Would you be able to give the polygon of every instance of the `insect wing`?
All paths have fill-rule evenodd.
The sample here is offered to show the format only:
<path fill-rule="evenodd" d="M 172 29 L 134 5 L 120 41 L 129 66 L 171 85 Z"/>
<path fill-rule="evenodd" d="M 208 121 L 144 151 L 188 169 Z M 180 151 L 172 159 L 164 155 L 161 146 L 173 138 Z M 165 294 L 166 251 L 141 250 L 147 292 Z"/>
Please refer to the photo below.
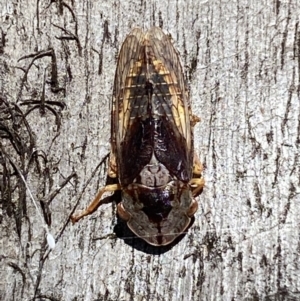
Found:
<path fill-rule="evenodd" d="M 119 179 L 122 184 L 130 184 L 142 168 L 149 162 L 151 154 L 145 155 L 143 159 L 140 155 L 140 145 L 141 141 L 140 128 L 141 125 L 138 119 L 147 114 L 146 109 L 148 101 L 147 95 L 145 95 L 144 87 L 145 81 L 145 71 L 143 61 L 144 48 L 143 43 L 145 34 L 141 29 L 136 28 L 127 36 L 120 50 L 117 68 L 115 78 L 113 98 L 111 135 L 112 139 L 112 151 L 116 157 L 119 173 Z M 139 160 L 135 160 L 138 156 Z"/>
<path fill-rule="evenodd" d="M 112 151 L 117 159 L 120 183 L 126 185 L 132 183 L 139 173 L 150 160 L 153 152 L 159 161 L 166 166 L 170 173 L 180 180 L 187 182 L 191 179 L 192 171 L 193 141 L 190 119 L 190 108 L 185 89 L 183 75 L 178 55 L 169 38 L 158 28 L 154 27 L 145 33 L 140 29 L 135 29 L 128 35 L 123 44 L 120 53 L 115 79 L 112 113 Z"/>
<path fill-rule="evenodd" d="M 193 139 L 191 125 L 191 111 L 184 83 L 183 71 L 180 62 L 178 54 L 170 40 L 170 38 L 164 34 L 160 28 L 154 27 L 148 31 L 147 36 L 152 54 L 151 60 L 155 71 L 152 75 L 151 79 L 155 87 L 152 97 L 152 105 L 157 115 L 160 115 L 161 124 L 158 133 L 158 144 L 155 148 L 155 154 L 160 162 L 166 166 L 168 170 L 180 180 L 184 182 L 188 182 L 192 176 L 193 154 Z"/>
<path fill-rule="evenodd" d="M 172 97 L 171 109 L 172 111 L 172 121 L 185 139 L 189 150 L 193 147 L 192 142 L 192 133 L 190 124 L 191 112 L 190 106 L 184 82 L 183 72 L 178 54 L 169 37 L 165 35 L 161 29 L 157 27 L 153 27 L 148 31 L 148 35 L 153 51 L 154 57 L 158 60 L 155 63 L 158 73 L 166 72 L 164 77 L 169 89 L 170 95 L 175 95 L 178 97 Z"/>

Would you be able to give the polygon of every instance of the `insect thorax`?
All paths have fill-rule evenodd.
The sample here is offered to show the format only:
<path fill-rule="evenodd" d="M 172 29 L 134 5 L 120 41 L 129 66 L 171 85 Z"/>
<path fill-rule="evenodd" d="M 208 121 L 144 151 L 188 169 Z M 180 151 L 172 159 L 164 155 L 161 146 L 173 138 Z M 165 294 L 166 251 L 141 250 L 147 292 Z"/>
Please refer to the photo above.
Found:
<path fill-rule="evenodd" d="M 186 184 L 172 176 L 170 174 L 166 167 L 157 160 L 154 153 L 149 163 L 142 170 L 139 175 L 132 184 L 128 185 L 123 191 L 123 205 L 130 213 L 141 211 L 148 216 L 149 221 L 156 223 L 160 223 L 167 218 L 172 209 L 181 207 L 184 213 L 188 209 L 191 202 L 191 196 L 189 188 Z"/>
<path fill-rule="evenodd" d="M 144 185 L 148 187 L 158 187 L 166 185 L 171 180 L 171 176 L 169 172 L 166 167 L 162 164 L 158 162 L 158 161 L 153 153 L 152 157 L 149 163 L 143 168 L 138 177 L 134 182 Z"/>

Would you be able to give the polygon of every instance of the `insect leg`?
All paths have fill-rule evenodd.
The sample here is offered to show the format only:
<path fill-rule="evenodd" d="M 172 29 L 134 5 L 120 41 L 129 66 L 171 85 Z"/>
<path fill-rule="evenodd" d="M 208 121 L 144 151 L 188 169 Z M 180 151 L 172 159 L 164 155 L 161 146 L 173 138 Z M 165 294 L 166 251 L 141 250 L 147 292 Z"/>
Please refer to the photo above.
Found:
<path fill-rule="evenodd" d="M 111 184 L 113 185 L 108 185 L 101 189 L 97 194 L 95 198 L 89 205 L 86 209 L 81 212 L 77 214 L 72 215 L 70 218 L 73 224 L 75 223 L 85 216 L 89 215 L 96 211 L 100 205 L 107 203 L 104 198 L 101 200 L 102 195 L 106 192 L 113 192 L 121 189 L 121 188 L 120 184 Z"/>
<path fill-rule="evenodd" d="M 187 213 L 188 216 L 191 217 L 193 216 L 198 209 L 198 202 L 194 199 L 192 199 L 192 202 Z"/>
<path fill-rule="evenodd" d="M 118 173 L 117 170 L 116 158 L 114 153 L 112 152 L 111 151 L 109 159 L 109 163 L 108 172 L 107 172 L 109 177 L 112 178 L 117 178 Z"/>
<path fill-rule="evenodd" d="M 204 186 L 205 182 L 203 177 L 202 176 L 203 167 L 197 155 L 195 154 L 194 153 L 193 172 L 193 177 L 190 181 L 190 183 L 189 183 L 192 189 L 192 193 L 194 197 L 198 196 L 201 192 Z"/>
<path fill-rule="evenodd" d="M 122 202 L 118 204 L 117 209 L 118 214 L 120 218 L 121 218 L 125 221 L 128 221 L 131 217 L 131 216 L 125 209 L 122 203 Z"/>
<path fill-rule="evenodd" d="M 201 192 L 204 186 L 205 182 L 203 178 L 203 177 L 199 178 L 195 178 L 191 179 L 189 183 L 192 189 L 192 193 L 193 197 L 194 197 L 198 196 Z"/>
<path fill-rule="evenodd" d="M 194 153 L 193 166 L 193 177 L 198 178 L 202 177 L 201 176 L 202 170 L 203 172 L 203 167 L 196 153 Z"/>
<path fill-rule="evenodd" d="M 193 128 L 199 121 L 200 123 L 201 118 L 200 120 L 200 116 L 199 118 L 198 116 L 193 114 L 191 117 L 191 124 Z"/>

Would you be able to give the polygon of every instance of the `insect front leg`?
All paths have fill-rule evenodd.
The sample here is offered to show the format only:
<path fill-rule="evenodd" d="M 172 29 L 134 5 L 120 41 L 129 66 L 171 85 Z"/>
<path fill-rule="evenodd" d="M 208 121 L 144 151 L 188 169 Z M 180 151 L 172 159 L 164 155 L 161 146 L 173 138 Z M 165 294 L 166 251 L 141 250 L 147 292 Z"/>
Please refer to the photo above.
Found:
<path fill-rule="evenodd" d="M 205 183 L 204 179 L 202 175 L 203 167 L 197 155 L 195 154 L 194 153 L 193 168 L 193 177 L 190 181 L 190 183 L 189 183 L 192 189 L 193 198 L 199 195 L 202 191 Z"/>
<path fill-rule="evenodd" d="M 106 199 L 101 199 L 102 195 L 107 192 L 113 192 L 121 189 L 121 185 L 119 184 L 111 184 L 113 185 L 108 185 L 101 189 L 97 194 L 95 198 L 89 205 L 86 209 L 79 213 L 72 215 L 70 218 L 73 224 L 79 221 L 83 217 L 91 214 L 97 210 L 99 206 L 108 202 L 104 200 Z"/>
<path fill-rule="evenodd" d="M 117 178 L 118 174 L 117 164 L 116 161 L 116 157 L 113 151 L 111 151 L 110 154 L 109 161 L 109 165 L 108 170 L 107 172 L 109 177 L 112 178 Z"/>

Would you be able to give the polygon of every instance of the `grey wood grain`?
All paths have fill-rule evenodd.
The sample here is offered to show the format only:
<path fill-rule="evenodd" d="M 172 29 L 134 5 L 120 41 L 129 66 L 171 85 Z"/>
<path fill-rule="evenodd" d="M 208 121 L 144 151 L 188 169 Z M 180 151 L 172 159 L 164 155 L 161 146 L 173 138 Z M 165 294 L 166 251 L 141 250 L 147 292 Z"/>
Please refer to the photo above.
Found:
<path fill-rule="evenodd" d="M 299 73 L 300 57 L 299 1 L 245 1 L 138 1 L 134 0 L 118 1 L 3 1 L 0 5 L 1 16 L 0 31 L 0 96 L 11 104 L 18 102 L 24 113 L 32 106 L 20 104 L 27 100 L 41 100 L 45 85 L 45 101 L 63 102 L 67 107 L 52 106 L 58 115 L 46 108 L 44 114 L 37 108 L 26 116 L 35 138 L 35 149 L 40 155 L 35 163 L 29 164 L 31 154 L 23 154 L 22 160 L 7 138 L 2 138 L 0 177 L 2 186 L 0 219 L 1 239 L 0 300 L 14 300 L 269 300 L 299 300 L 299 192 L 300 176 L 299 154 L 300 132 Z M 199 207 L 194 224 L 177 244 L 165 249 L 150 247 L 130 233 L 117 218 L 115 204 L 104 205 L 93 215 L 73 226 L 67 220 L 73 209 L 83 209 L 105 182 L 107 163 L 100 164 L 109 151 L 110 123 L 109 110 L 118 51 L 127 33 L 135 26 L 146 28 L 159 25 L 165 32 L 170 33 L 181 56 L 189 86 L 193 112 L 202 118 L 195 130 L 195 142 L 196 150 L 205 167 L 206 186 L 199 200 Z M 49 205 L 52 218 L 51 232 L 57 240 L 55 249 L 49 252 L 45 240 L 45 230 L 27 193 L 25 210 L 21 205 L 23 188 L 14 174 L 11 178 L 13 191 L 9 199 L 5 193 L 8 185 L 4 180 L 5 166 L 14 171 L 7 160 L 5 165 L 3 150 L 26 174 L 28 184 L 37 200 L 48 200 L 59 185 L 65 184 Z M 43 56 L 35 60 L 24 80 L 24 73 L 34 57 L 20 58 L 34 54 L 44 53 L 53 48 L 57 65 L 57 83 L 53 82 L 53 55 Z M 22 123 L 20 133 L 27 146 L 30 139 Z M 77 176 L 65 181 L 74 171 Z"/>

